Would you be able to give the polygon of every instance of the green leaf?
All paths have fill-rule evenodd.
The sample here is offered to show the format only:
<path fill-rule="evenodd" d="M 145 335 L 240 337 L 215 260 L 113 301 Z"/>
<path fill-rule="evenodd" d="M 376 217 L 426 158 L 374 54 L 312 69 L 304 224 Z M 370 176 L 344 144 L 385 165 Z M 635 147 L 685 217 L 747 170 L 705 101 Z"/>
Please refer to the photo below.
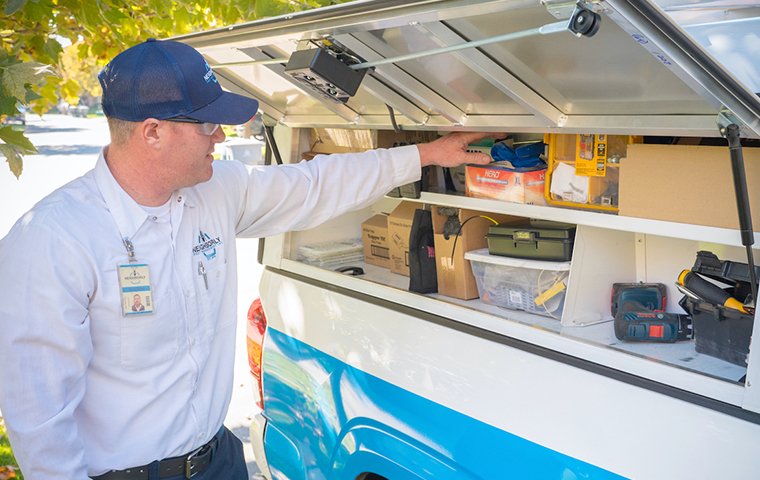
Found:
<path fill-rule="evenodd" d="M 111 24 L 121 24 L 119 23 L 130 21 L 130 17 L 125 14 L 121 11 L 115 8 L 109 8 L 103 11 L 103 15 L 106 20 Z"/>
<path fill-rule="evenodd" d="M 12 15 L 25 6 L 26 0 L 9 0 L 6 4 L 4 11 L 5 15 Z"/>
<path fill-rule="evenodd" d="M 6 144 L 14 146 L 23 153 L 36 153 L 37 151 L 33 144 L 28 139 L 24 134 L 23 131 L 14 130 L 12 126 L 6 126 L 4 127 L 0 127 L 0 140 L 3 140 Z"/>
<path fill-rule="evenodd" d="M 289 4 L 277 1 L 256 1 L 254 11 L 256 18 L 263 18 L 281 15 L 283 14 L 290 13 L 293 11 Z"/>
<path fill-rule="evenodd" d="M 49 0 L 43 0 L 39 1 L 33 1 L 26 4 L 24 11 L 24 13 L 31 22 L 38 23 L 46 23 L 45 20 L 53 18 L 53 10 L 54 8 L 52 4 Z"/>
<path fill-rule="evenodd" d="M 5 156 L 11 171 L 17 178 L 21 175 L 23 168 L 22 154 L 29 154 L 38 152 L 32 144 L 24 135 L 22 131 L 16 131 L 10 126 L 0 128 L 0 140 L 4 140 L 4 144 L 0 143 L 0 153 Z"/>
<path fill-rule="evenodd" d="M 178 6 L 174 14 L 174 21 L 179 30 L 183 31 L 190 25 L 192 21 L 192 17 L 190 13 L 182 6 Z"/>
<path fill-rule="evenodd" d="M 0 144 L 0 154 L 4 155 L 11 171 L 15 175 L 18 180 L 22 172 L 23 168 L 23 161 L 21 157 L 17 151 L 13 146 L 4 144 Z"/>
<path fill-rule="evenodd" d="M 63 49 L 60 43 L 56 39 L 52 38 L 48 38 L 43 47 L 44 53 L 50 58 L 57 61 L 58 58 Z"/>
<path fill-rule="evenodd" d="M 44 76 L 50 76 L 55 74 L 49 65 L 45 65 L 35 62 L 24 62 L 22 63 L 16 63 L 0 69 L 0 86 L 7 94 L 20 100 L 24 100 L 26 96 L 26 85 L 40 83 Z"/>
<path fill-rule="evenodd" d="M 7 94 L 0 88 L 0 115 L 2 114 L 13 115 L 18 113 L 17 107 L 16 107 L 18 99 Z"/>

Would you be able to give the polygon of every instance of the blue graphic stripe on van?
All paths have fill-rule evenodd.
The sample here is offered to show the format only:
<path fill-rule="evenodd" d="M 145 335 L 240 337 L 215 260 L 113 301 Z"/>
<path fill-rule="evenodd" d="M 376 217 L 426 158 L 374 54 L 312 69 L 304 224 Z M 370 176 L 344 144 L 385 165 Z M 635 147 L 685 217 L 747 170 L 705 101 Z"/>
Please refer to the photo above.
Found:
<path fill-rule="evenodd" d="M 438 480 L 495 479 L 609 480 L 623 477 L 501 430 L 412 393 L 366 373 L 270 327 L 267 331 L 264 367 L 265 416 L 269 419 L 265 442 L 269 464 L 275 479 L 354 479 L 363 472 L 373 472 L 391 479 L 434 479 Z"/>

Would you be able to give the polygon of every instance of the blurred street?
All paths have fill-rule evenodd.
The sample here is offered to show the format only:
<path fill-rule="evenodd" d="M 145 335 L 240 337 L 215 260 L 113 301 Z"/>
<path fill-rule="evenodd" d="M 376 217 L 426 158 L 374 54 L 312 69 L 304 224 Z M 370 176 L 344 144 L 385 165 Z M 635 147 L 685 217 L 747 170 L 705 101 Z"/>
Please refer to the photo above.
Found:
<path fill-rule="evenodd" d="M 42 118 L 28 113 L 27 118 L 26 134 L 38 150 L 38 154 L 24 157 L 24 169 L 20 179 L 16 179 L 4 161 L 0 169 L 0 203 L 2 210 L 0 217 L 0 238 L 4 237 L 19 217 L 47 194 L 93 168 L 101 149 L 109 140 L 108 127 L 104 117 L 92 118 L 79 118 L 63 115 L 46 115 Z M 231 404 L 225 423 L 244 443 L 249 476 L 258 473 L 249 441 L 248 427 L 252 416 L 257 410 L 254 402 L 245 344 L 246 314 L 251 301 L 258 296 L 258 285 L 262 267 L 256 262 L 258 239 L 238 239 L 238 332 L 236 348 L 235 381 Z"/>

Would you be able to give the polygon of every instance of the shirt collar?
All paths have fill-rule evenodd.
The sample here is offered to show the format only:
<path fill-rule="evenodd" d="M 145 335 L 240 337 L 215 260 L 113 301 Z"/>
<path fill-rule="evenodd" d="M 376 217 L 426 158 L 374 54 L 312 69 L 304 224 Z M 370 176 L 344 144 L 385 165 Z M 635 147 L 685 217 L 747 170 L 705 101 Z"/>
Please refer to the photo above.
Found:
<path fill-rule="evenodd" d="M 101 152 L 94 169 L 94 177 L 96 184 L 104 199 L 107 207 L 115 221 L 122 237 L 128 238 L 132 238 L 137 231 L 146 220 L 148 216 L 144 209 L 124 191 L 113 176 L 107 164 L 104 153 L 105 153 L 107 146 Z"/>
<path fill-rule="evenodd" d="M 196 198 L 197 192 L 192 188 L 182 188 L 175 192 L 172 196 L 172 200 L 176 203 L 178 198 L 181 198 L 185 205 L 189 207 L 195 207 L 197 202 L 196 203 Z"/>
<path fill-rule="evenodd" d="M 101 151 L 94 170 L 94 178 L 108 208 L 116 222 L 121 235 L 127 238 L 132 238 L 148 217 L 147 213 L 132 197 L 127 194 L 112 175 L 105 158 L 105 152 L 108 147 L 104 147 Z M 174 204 L 181 203 L 190 207 L 196 207 L 196 192 L 191 188 L 182 188 L 172 194 L 171 200 Z"/>

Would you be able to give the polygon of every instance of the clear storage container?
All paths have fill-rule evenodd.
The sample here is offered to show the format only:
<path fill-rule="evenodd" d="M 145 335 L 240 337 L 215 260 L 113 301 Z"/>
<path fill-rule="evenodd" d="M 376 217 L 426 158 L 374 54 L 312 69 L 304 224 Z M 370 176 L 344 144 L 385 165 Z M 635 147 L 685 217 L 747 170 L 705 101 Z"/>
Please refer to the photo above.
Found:
<path fill-rule="evenodd" d="M 523 310 L 532 313 L 560 319 L 564 302 L 564 298 L 571 262 L 556 262 L 514 258 L 490 255 L 487 248 L 464 253 L 465 258 L 470 261 L 480 297 L 483 302 L 507 309 Z"/>

